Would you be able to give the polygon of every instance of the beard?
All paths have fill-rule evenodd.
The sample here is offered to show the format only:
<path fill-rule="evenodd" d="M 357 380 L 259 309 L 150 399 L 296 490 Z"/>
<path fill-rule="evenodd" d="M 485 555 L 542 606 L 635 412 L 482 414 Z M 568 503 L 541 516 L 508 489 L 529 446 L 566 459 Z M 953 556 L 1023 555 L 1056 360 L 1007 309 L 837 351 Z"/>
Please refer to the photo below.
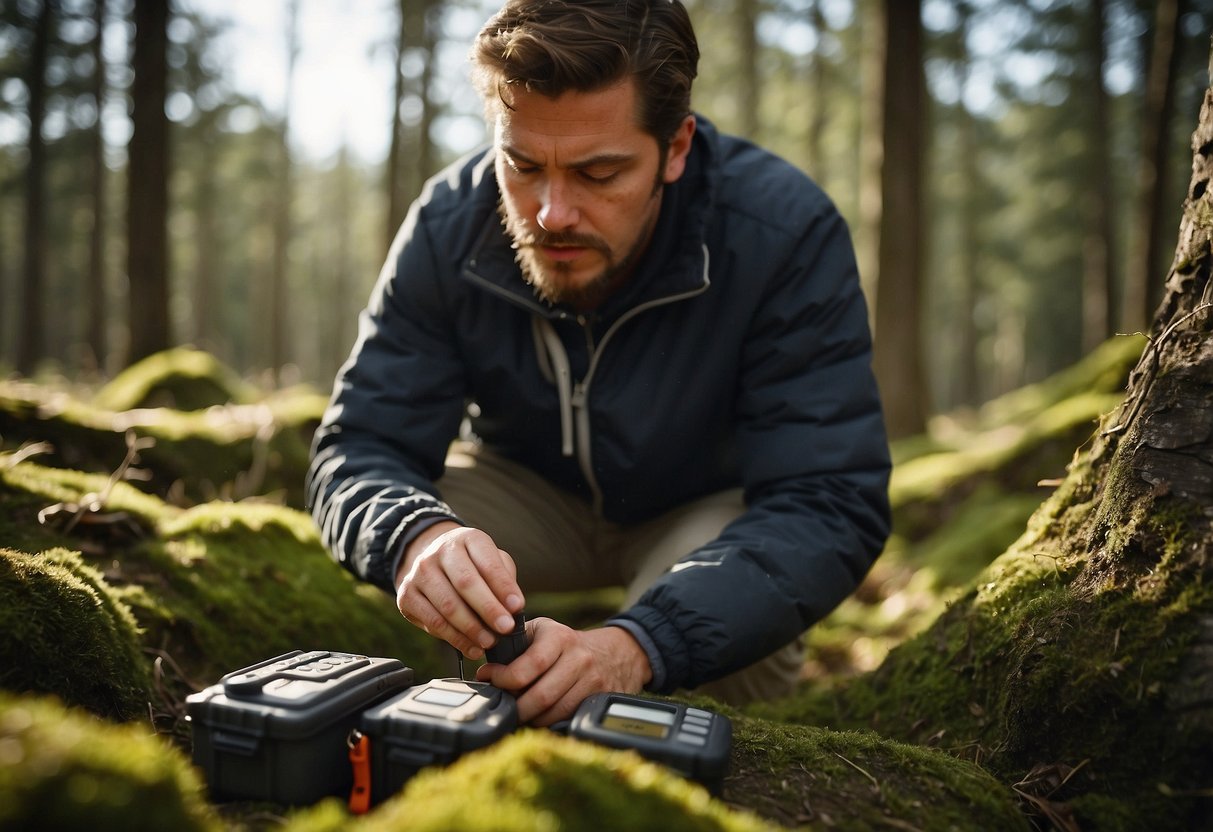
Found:
<path fill-rule="evenodd" d="M 510 237 L 522 275 L 538 297 L 551 304 L 564 304 L 580 311 L 592 310 L 600 305 L 620 288 L 631 276 L 651 237 L 652 226 L 645 228 L 622 258 L 617 258 L 614 250 L 601 237 L 573 232 L 549 232 L 542 229 L 531 230 L 521 219 L 510 215 L 503 202 L 499 200 L 498 209 L 505 230 Z M 572 265 L 564 262 L 542 262 L 539 251 L 547 246 L 567 246 L 582 247 L 597 252 L 604 261 L 603 268 L 596 274 L 578 284 L 571 282 Z"/>

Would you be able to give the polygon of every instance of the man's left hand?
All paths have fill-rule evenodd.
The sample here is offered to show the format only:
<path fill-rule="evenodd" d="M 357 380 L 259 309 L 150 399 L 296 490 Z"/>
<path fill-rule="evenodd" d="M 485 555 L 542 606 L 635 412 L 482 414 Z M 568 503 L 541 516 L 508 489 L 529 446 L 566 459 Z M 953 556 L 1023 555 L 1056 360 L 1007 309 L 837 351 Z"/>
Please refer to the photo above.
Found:
<path fill-rule="evenodd" d="M 478 669 L 476 678 L 518 695 L 519 721 L 537 726 L 547 726 L 572 716 L 578 706 L 591 694 L 599 692 L 638 693 L 652 677 L 647 654 L 625 629 L 611 626 L 581 632 L 546 617 L 526 622 L 531 645 L 509 665 L 487 664 Z"/>

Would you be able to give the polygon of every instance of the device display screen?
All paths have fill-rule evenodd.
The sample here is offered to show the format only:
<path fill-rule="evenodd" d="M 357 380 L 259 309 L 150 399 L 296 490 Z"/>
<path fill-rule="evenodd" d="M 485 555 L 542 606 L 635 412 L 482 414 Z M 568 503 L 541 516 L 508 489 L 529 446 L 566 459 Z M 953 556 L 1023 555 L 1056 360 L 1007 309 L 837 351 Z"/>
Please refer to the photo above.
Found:
<path fill-rule="evenodd" d="M 431 688 L 421 691 L 416 697 L 416 701 L 436 705 L 452 708 L 462 705 L 470 700 L 474 694 L 469 692 Z"/>
<path fill-rule="evenodd" d="M 608 707 L 601 721 L 603 728 L 634 735 L 658 738 L 666 738 L 675 719 L 675 712 L 661 708 L 646 707 L 620 702 L 613 702 Z"/>

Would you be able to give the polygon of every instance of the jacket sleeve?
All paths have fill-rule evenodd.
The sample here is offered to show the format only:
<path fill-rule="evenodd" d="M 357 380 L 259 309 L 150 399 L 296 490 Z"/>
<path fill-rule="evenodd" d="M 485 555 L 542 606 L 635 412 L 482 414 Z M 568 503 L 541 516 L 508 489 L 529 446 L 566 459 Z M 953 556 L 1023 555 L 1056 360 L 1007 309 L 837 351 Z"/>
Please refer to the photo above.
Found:
<path fill-rule="evenodd" d="M 441 476 L 447 447 L 457 433 L 463 410 L 465 381 L 443 321 L 439 264 L 420 220 L 420 208 L 415 204 L 396 238 L 368 305 L 359 318 L 359 332 L 352 354 L 338 373 L 330 403 L 315 436 L 306 484 L 308 506 L 333 557 L 362 579 L 393 592 L 395 562 L 409 540 L 438 518 L 457 519 L 435 493 L 433 482 Z"/>
<path fill-rule="evenodd" d="M 633 607 L 620 614 L 618 623 L 633 622 L 650 635 L 658 650 L 666 673 L 652 687 L 660 692 L 693 687 L 741 669 L 796 639 L 853 591 L 883 547 L 890 527 L 887 487 L 891 465 L 876 384 L 870 367 L 871 343 L 866 308 L 845 223 L 833 208 L 813 222 L 775 275 L 746 336 L 736 404 L 736 438 L 748 509 L 713 542 L 689 554 L 654 584 Z"/>

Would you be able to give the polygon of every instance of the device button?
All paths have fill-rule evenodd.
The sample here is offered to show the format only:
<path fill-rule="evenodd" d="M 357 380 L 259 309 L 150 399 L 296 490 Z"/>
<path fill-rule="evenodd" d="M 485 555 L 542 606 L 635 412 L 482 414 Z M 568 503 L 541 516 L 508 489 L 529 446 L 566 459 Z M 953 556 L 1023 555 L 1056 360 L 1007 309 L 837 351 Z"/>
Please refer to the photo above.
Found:
<path fill-rule="evenodd" d="M 709 732 L 709 728 L 703 725 L 687 722 L 684 723 L 681 727 L 682 732 L 694 734 L 700 736 L 706 736 Z"/>
<path fill-rule="evenodd" d="M 687 744 L 699 746 L 704 746 L 708 743 L 706 737 L 684 732 L 680 732 L 675 738 L 676 740 Z"/>
<path fill-rule="evenodd" d="M 712 713 L 704 710 L 688 707 L 685 712 L 688 717 L 693 717 L 697 719 L 701 719 L 707 722 L 711 721 L 713 717 Z"/>

